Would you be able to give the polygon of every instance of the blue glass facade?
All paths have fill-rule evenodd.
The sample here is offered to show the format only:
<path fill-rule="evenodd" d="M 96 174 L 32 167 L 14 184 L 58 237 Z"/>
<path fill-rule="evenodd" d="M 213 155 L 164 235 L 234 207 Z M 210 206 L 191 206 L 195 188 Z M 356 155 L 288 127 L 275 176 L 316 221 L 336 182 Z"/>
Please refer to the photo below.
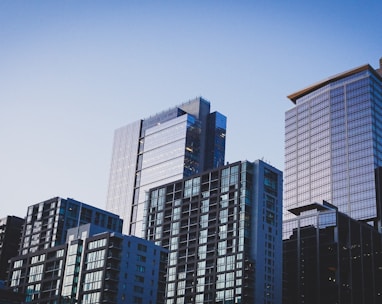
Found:
<path fill-rule="evenodd" d="M 220 166 L 224 165 L 225 151 L 226 124 L 226 117 L 218 112 L 211 113 L 208 121 L 207 132 L 207 137 L 205 153 L 207 154 L 205 168 L 216 168 Z"/>
<path fill-rule="evenodd" d="M 382 78 L 372 67 L 366 65 L 333 77 L 306 89 L 288 96 L 296 105 L 285 114 L 285 121 L 284 219 L 292 218 L 287 210 L 315 202 L 327 201 L 338 207 L 339 211 L 344 213 L 356 219 L 372 222 L 380 228 L 380 207 L 377 199 L 378 185 L 376 178 L 376 169 L 382 165 Z"/>
<path fill-rule="evenodd" d="M 225 146 L 226 118 L 218 112 L 210 113 L 210 103 L 201 98 L 196 99 L 143 120 L 138 121 L 116 130 L 114 140 L 112 163 L 110 173 L 107 203 L 107 210 L 120 215 L 124 221 L 123 233 L 142 236 L 142 228 L 145 194 L 150 188 L 201 172 L 215 167 L 224 164 Z"/>

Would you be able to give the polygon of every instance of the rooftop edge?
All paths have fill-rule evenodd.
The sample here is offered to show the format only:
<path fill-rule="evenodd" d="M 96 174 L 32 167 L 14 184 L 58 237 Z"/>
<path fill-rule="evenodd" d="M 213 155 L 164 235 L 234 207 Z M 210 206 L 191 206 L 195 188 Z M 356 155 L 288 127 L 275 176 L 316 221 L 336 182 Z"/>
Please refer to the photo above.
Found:
<path fill-rule="evenodd" d="M 370 64 L 366 64 L 361 66 L 333 76 L 318 82 L 301 90 L 287 96 L 295 105 L 298 99 L 330 83 L 341 79 L 352 75 L 366 70 L 370 70 L 373 74 L 382 80 L 382 74 L 378 71 L 382 69 L 375 70 Z M 382 58 L 381 60 L 381 66 L 382 64 Z"/>

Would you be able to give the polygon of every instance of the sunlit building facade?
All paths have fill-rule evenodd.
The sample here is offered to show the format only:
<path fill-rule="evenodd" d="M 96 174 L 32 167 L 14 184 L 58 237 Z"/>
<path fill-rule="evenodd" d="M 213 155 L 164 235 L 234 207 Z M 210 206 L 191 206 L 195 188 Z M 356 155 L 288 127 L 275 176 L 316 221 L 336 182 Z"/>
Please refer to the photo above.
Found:
<path fill-rule="evenodd" d="M 145 238 L 169 250 L 169 261 L 166 280 L 166 304 L 185 303 L 261 303 L 267 304 L 281 303 L 282 277 L 281 273 L 282 265 L 281 251 L 282 203 L 282 173 L 275 168 L 261 161 L 252 162 L 237 162 L 154 188 L 150 190 L 146 204 Z"/>
<path fill-rule="evenodd" d="M 382 208 L 380 191 L 382 183 L 380 168 L 382 164 L 382 76 L 380 69 L 376 70 L 369 65 L 365 65 L 332 77 L 311 86 L 288 96 L 295 106 L 286 112 L 285 119 L 284 215 L 284 219 L 290 219 L 293 215 L 287 211 L 314 202 L 326 201 L 338 207 L 339 211 L 355 219 L 368 222 L 381 231 L 381 212 Z"/>
<path fill-rule="evenodd" d="M 106 209 L 121 216 L 124 221 L 123 233 L 142 237 L 142 223 L 144 216 L 144 210 L 145 194 L 150 188 L 189 176 L 224 164 L 225 148 L 226 117 L 217 112 L 210 113 L 210 103 L 202 98 L 198 98 L 145 119 L 134 122 L 115 131 L 112 158 L 109 181 Z"/>
<path fill-rule="evenodd" d="M 382 302 L 382 240 L 381 235 L 374 227 L 353 219 L 337 210 L 338 209 L 324 201 L 323 203 L 314 203 L 289 210 L 292 217 L 284 222 L 283 229 L 283 263 L 284 267 L 283 276 L 283 304 L 301 304 L 305 303 L 314 304 L 336 303 L 341 304 L 355 303 L 360 304 L 376 304 Z"/>

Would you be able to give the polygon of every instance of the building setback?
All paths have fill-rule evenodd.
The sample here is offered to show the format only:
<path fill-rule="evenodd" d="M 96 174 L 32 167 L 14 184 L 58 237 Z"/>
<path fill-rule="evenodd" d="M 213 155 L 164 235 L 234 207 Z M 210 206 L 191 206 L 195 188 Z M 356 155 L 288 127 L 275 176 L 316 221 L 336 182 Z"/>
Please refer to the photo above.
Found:
<path fill-rule="evenodd" d="M 26 294 L 24 302 L 41 304 L 56 303 L 79 303 L 86 304 L 103 303 L 107 304 L 124 303 L 138 303 L 159 304 L 164 303 L 164 278 L 167 261 L 167 251 L 149 241 L 132 236 L 125 236 L 117 232 L 105 232 L 103 227 L 99 227 L 92 224 L 87 224 L 68 230 L 68 238 L 65 244 L 56 246 L 19 256 L 11 260 L 12 266 L 9 278 L 9 285 L 12 290 Z"/>
<path fill-rule="evenodd" d="M 145 237 L 169 250 L 169 264 L 167 270 L 166 293 L 166 304 L 179 303 L 281 303 L 282 277 L 281 238 L 282 214 L 282 172 L 261 161 L 255 162 L 238 162 L 154 188 L 149 191 L 146 206 Z"/>
<path fill-rule="evenodd" d="M 220 166 L 224 164 L 225 150 L 226 117 L 217 112 L 210 113 L 210 103 L 199 96 L 195 99 L 145 119 L 136 121 L 116 130 L 114 136 L 113 151 L 110 172 L 106 209 L 121 216 L 124 221 L 123 233 L 142 237 L 142 222 L 144 218 L 144 213 L 145 192 L 151 188 L 167 183 Z"/>
<path fill-rule="evenodd" d="M 78 201 L 70 198 L 65 199 L 57 197 L 29 206 L 22 235 L 19 254 L 24 255 L 30 252 L 34 252 L 45 249 L 66 243 L 66 234 L 68 229 L 88 223 L 92 223 L 110 231 L 121 232 L 123 223 L 119 216 L 106 211 Z"/>
<path fill-rule="evenodd" d="M 355 220 L 340 212 L 334 206 L 325 202 L 321 204 L 315 203 L 289 210 L 294 217 L 284 222 L 283 239 L 283 261 L 284 269 L 283 304 L 290 304 L 308 303 L 312 304 L 331 303 L 346 304 L 350 303 L 365 304 L 376 304 L 382 302 L 382 239 L 378 231 L 369 225 Z"/>
<path fill-rule="evenodd" d="M 23 227 L 24 221 L 23 219 L 15 216 L 7 216 L 7 217 L 0 219 L 0 281 L 5 281 L 8 276 L 9 263 L 9 259 L 17 255 L 20 243 L 21 233 Z"/>
<path fill-rule="evenodd" d="M 358 220 L 368 222 L 382 231 L 381 216 L 382 204 L 381 193 L 382 177 L 381 173 L 382 159 L 382 77 L 381 69 L 375 70 L 369 65 L 362 66 L 334 76 L 288 96 L 295 106 L 286 112 L 285 119 L 284 220 L 294 217 L 288 210 L 300 207 L 313 202 L 320 202 L 324 200 L 336 206 L 340 212 Z"/>

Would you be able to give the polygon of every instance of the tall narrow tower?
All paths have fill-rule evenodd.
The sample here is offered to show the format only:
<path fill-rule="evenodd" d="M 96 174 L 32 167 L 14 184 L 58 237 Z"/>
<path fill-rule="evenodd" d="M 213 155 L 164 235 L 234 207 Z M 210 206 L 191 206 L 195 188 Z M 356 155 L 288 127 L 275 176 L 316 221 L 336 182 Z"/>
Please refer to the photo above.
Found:
<path fill-rule="evenodd" d="M 141 237 L 145 197 L 146 193 L 150 188 L 174 181 L 224 164 L 225 150 L 226 117 L 218 112 L 210 113 L 210 103 L 200 97 L 145 119 L 134 122 L 115 131 L 106 208 L 122 217 L 124 221 L 123 233 Z"/>
<path fill-rule="evenodd" d="M 286 112 L 285 121 L 284 216 L 284 220 L 294 216 L 286 211 L 316 202 L 326 201 L 338 207 L 339 211 L 355 219 L 368 222 L 376 227 L 381 231 L 381 224 L 382 148 L 382 78 L 381 69 L 375 70 L 368 64 L 331 77 L 288 96 L 290 100 L 294 103 L 294 107 Z"/>

